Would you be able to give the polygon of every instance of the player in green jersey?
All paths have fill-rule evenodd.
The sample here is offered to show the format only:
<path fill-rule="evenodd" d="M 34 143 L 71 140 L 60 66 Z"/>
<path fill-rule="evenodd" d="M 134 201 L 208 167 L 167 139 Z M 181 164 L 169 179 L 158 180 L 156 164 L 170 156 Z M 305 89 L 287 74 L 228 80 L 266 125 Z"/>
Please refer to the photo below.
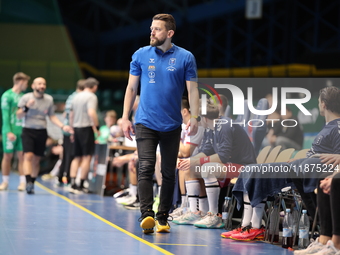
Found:
<path fill-rule="evenodd" d="M 1 97 L 2 123 L 2 134 L 3 152 L 3 157 L 1 165 L 2 173 L 2 182 L 0 185 L 0 191 L 8 189 L 9 176 L 11 167 L 11 163 L 13 156 L 14 151 L 18 152 L 17 153 L 18 161 L 18 169 L 20 177 L 20 183 L 17 189 L 21 191 L 25 190 L 25 177 L 22 166 L 23 160 L 23 152 L 21 136 L 22 130 L 22 120 L 17 118 L 16 113 L 18 106 L 19 99 L 23 96 L 22 92 L 26 90 L 28 82 L 30 77 L 24 73 L 18 72 L 13 76 L 13 80 L 14 84 L 12 88 L 5 91 Z"/>

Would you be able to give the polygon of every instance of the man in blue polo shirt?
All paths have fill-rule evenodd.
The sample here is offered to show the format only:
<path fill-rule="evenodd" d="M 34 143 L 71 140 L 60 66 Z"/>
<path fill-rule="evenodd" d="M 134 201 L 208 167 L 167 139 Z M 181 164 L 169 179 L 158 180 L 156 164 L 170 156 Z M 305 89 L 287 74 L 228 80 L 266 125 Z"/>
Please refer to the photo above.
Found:
<path fill-rule="evenodd" d="M 131 140 L 131 133 L 136 134 L 139 162 L 138 190 L 141 214 L 141 227 L 144 233 L 152 233 L 156 224 L 156 232 L 170 232 L 170 227 L 167 221 L 168 215 L 172 202 L 172 196 L 174 188 L 176 163 L 179 147 L 182 120 L 181 113 L 181 99 L 186 86 L 188 90 L 189 99 L 192 117 L 187 126 L 191 126 L 190 130 L 191 136 L 197 132 L 198 110 L 197 69 L 194 56 L 190 52 L 171 43 L 176 27 L 175 21 L 172 15 L 166 14 L 158 14 L 153 17 L 151 26 L 150 45 L 139 49 L 133 54 L 130 66 L 130 74 L 125 96 L 122 124 L 124 135 Z M 153 201 L 153 175 L 155 170 L 156 150 L 159 143 L 161 154 L 161 162 L 162 184 L 159 208 L 154 221 L 155 214 L 152 209 Z M 135 118 L 135 128 L 128 119 L 138 88 L 141 83 L 140 102 Z"/>

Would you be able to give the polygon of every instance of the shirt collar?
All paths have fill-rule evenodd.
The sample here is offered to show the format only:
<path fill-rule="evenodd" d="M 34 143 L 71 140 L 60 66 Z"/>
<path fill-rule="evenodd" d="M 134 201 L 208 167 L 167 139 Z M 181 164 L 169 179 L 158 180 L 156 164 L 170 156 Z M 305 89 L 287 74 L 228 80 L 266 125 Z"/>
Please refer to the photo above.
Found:
<path fill-rule="evenodd" d="M 175 51 L 175 47 L 176 47 L 174 43 L 172 43 L 172 47 L 167 51 L 163 53 L 164 52 L 156 47 L 154 47 L 156 52 L 157 53 L 163 55 L 163 54 L 172 53 Z"/>

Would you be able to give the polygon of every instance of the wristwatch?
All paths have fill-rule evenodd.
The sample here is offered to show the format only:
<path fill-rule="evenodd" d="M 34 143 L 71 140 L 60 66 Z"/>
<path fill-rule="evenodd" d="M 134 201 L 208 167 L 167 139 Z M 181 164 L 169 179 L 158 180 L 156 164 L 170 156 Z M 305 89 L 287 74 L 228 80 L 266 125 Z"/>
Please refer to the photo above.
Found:
<path fill-rule="evenodd" d="M 200 122 L 201 121 L 201 117 L 199 116 L 191 116 L 197 120 L 197 122 Z"/>

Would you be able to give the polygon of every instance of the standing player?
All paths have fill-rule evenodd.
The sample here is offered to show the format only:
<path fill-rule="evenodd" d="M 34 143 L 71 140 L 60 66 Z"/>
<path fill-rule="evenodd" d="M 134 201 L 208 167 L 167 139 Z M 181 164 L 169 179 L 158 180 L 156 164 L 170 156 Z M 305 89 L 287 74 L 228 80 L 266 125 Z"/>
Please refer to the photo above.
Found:
<path fill-rule="evenodd" d="M 181 99 L 186 86 L 187 87 L 192 114 L 187 126 L 191 126 L 191 135 L 195 135 L 197 131 L 198 97 L 197 82 L 190 82 L 197 79 L 197 70 L 195 58 L 190 52 L 177 46 L 171 42 L 176 30 L 176 25 L 173 16 L 169 14 L 158 14 L 153 17 L 151 26 L 150 45 L 139 49 L 133 54 L 130 66 L 130 73 L 124 101 L 124 110 L 122 118 L 122 125 L 125 136 L 131 140 L 130 132 L 134 133 L 134 127 L 128 118 L 132 108 L 140 82 L 141 86 L 140 101 L 135 118 L 136 130 L 136 137 L 139 161 L 138 192 L 140 201 L 141 219 L 141 227 L 144 233 L 152 233 L 155 225 L 158 232 L 170 232 L 170 227 L 167 221 L 169 211 L 171 207 L 175 181 L 175 173 L 180 137 L 182 120 L 181 113 Z M 158 143 L 160 147 L 161 157 L 162 187 L 160 194 L 160 202 L 155 222 L 154 217 L 156 213 L 152 210 L 153 200 L 153 175 L 155 171 L 156 151 Z"/>
<path fill-rule="evenodd" d="M 90 77 L 84 81 L 84 90 L 75 96 L 72 101 L 70 122 L 74 130 L 74 159 L 72 160 L 70 172 L 71 184 L 70 192 L 77 194 L 87 191 L 84 188 L 84 183 L 88 176 L 91 161 L 95 148 L 95 142 L 94 133 L 98 134 L 99 132 L 97 111 L 98 101 L 97 96 L 94 94 L 97 90 L 99 83 L 96 79 Z M 79 166 L 81 169 L 81 180 L 79 188 L 75 182 Z"/>
<path fill-rule="evenodd" d="M 23 95 L 23 91 L 27 90 L 27 85 L 30 77 L 24 73 L 19 72 L 14 75 L 13 80 L 14 83 L 13 87 L 5 92 L 4 93 L 1 98 L 2 122 L 3 122 L 2 127 L 3 157 L 1 165 L 2 171 L 2 179 L 3 181 L 0 186 L 0 190 L 7 190 L 8 188 L 9 176 L 11 167 L 11 163 L 13 156 L 13 152 L 16 151 L 18 160 L 18 169 L 20 177 L 20 182 L 18 188 L 19 192 L 25 190 L 26 183 L 24 174 L 23 169 L 23 157 L 21 136 L 22 130 L 22 120 L 18 119 L 16 115 L 17 107 L 19 100 Z"/>
<path fill-rule="evenodd" d="M 74 144 L 71 140 L 71 134 L 67 132 L 63 132 L 63 152 L 62 161 L 58 175 L 58 184 L 59 186 L 63 186 L 63 178 L 65 175 L 68 185 L 70 182 L 70 169 L 71 163 L 73 159 L 73 148 Z M 85 79 L 80 79 L 77 83 L 76 91 L 75 91 L 70 95 L 68 97 L 65 103 L 64 118 L 64 125 L 69 125 L 70 120 L 70 116 L 72 101 L 76 94 L 77 94 L 84 90 L 84 87 Z"/>
<path fill-rule="evenodd" d="M 44 93 L 46 89 L 46 79 L 39 77 L 33 80 L 32 86 L 33 92 L 25 94 L 19 101 L 18 105 L 17 116 L 19 119 L 24 118 L 23 125 L 22 139 L 24 156 L 23 167 L 26 177 L 26 190 L 28 194 L 34 194 L 34 183 L 40 171 L 40 159 L 44 154 L 46 146 L 47 134 L 47 122 L 46 117 L 48 116 L 53 123 L 58 126 L 64 131 L 69 132 L 73 132 L 72 127 L 65 125 L 54 115 L 54 104 L 52 96 Z"/>

